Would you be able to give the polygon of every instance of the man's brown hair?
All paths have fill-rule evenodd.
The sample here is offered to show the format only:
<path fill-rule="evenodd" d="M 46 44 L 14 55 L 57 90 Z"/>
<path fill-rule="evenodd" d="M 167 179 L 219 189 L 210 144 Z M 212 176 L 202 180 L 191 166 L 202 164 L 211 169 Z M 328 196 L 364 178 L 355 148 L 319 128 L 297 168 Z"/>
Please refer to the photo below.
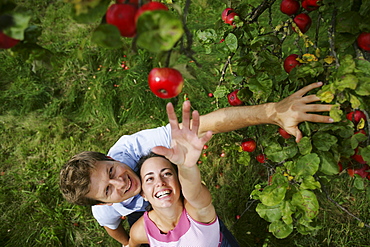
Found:
<path fill-rule="evenodd" d="M 96 166 L 96 161 L 112 161 L 113 159 L 100 152 L 84 151 L 72 157 L 62 168 L 60 174 L 60 188 L 63 195 L 65 199 L 72 203 L 79 205 L 95 205 L 103 202 L 97 200 L 86 197 L 86 194 L 89 193 L 91 180 L 90 179 L 91 172 Z"/>

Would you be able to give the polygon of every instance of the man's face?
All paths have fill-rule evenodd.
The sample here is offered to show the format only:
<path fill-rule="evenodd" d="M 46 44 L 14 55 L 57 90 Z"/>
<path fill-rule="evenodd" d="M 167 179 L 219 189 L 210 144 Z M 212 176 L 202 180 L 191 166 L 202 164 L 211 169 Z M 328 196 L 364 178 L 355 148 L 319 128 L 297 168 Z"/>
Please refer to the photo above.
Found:
<path fill-rule="evenodd" d="M 95 169 L 91 171 L 90 177 L 91 181 L 90 190 L 86 196 L 93 199 L 108 203 L 116 203 L 121 202 L 136 195 L 140 193 L 141 189 L 141 183 L 139 178 L 132 169 L 125 164 L 117 161 L 97 161 Z"/>

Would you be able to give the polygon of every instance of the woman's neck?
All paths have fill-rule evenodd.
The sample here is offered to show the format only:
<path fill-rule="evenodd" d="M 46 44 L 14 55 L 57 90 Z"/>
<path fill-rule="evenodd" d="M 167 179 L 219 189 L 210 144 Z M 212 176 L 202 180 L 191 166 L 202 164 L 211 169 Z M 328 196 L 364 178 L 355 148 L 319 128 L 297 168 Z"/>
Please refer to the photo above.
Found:
<path fill-rule="evenodd" d="M 163 233 L 166 233 L 175 228 L 179 221 L 183 210 L 184 206 L 183 202 L 179 201 L 178 203 L 167 208 L 153 208 L 153 210 L 149 212 L 149 217 Z"/>

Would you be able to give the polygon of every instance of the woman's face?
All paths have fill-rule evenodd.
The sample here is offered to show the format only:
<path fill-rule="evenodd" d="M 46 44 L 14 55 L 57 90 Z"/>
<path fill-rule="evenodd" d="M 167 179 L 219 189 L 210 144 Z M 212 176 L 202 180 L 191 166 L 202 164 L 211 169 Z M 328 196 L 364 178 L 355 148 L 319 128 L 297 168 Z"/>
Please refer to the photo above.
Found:
<path fill-rule="evenodd" d="M 172 205 L 180 199 L 181 193 L 181 187 L 179 181 L 178 176 L 172 164 L 166 159 L 162 157 L 151 157 L 145 161 L 142 165 L 140 173 L 142 182 L 142 195 L 144 199 L 149 201 L 153 207 L 168 207 Z"/>

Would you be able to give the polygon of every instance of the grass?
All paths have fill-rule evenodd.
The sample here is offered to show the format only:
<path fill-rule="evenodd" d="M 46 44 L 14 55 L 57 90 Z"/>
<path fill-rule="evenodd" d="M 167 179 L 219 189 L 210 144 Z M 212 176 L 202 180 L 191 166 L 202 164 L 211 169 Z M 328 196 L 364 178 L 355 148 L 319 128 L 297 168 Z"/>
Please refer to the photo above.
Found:
<path fill-rule="evenodd" d="M 90 42 L 89 35 L 96 24 L 80 25 L 69 19 L 70 6 L 61 1 L 18 1 L 33 14 L 32 23 L 41 26 L 43 31 L 38 43 L 54 53 L 53 60 L 43 60 L 40 64 L 30 64 L 6 51 L 0 51 L 1 66 L 0 71 L 0 128 L 1 132 L 0 179 L 0 206 L 1 210 L 0 245 L 8 246 L 120 246 L 109 237 L 93 218 L 89 208 L 69 204 L 61 196 L 58 186 L 58 175 L 60 167 L 74 154 L 84 150 L 92 150 L 104 152 L 122 135 L 166 124 L 165 104 L 169 101 L 175 103 L 178 113 L 183 99 L 189 97 L 194 107 L 202 114 L 227 105 L 227 100 L 216 101 L 206 95 L 218 86 L 219 70 L 226 58 L 218 54 L 205 55 L 201 53 L 203 48 L 195 43 L 196 58 L 203 63 L 202 69 L 196 68 L 188 59 L 181 57 L 180 61 L 195 68 L 197 79 L 187 80 L 183 92 L 177 100 L 163 100 L 155 97 L 149 90 L 146 83 L 146 76 L 152 67 L 157 65 L 157 60 L 151 54 L 144 52 L 137 54 L 130 51 L 128 40 L 120 50 L 110 50 L 99 48 Z M 248 197 L 255 184 L 267 181 L 266 167 L 256 163 L 251 155 L 239 151 L 239 143 L 244 136 L 260 138 L 266 129 L 275 126 L 258 126 L 217 135 L 211 140 L 200 165 L 204 181 L 212 192 L 215 206 L 220 217 L 232 231 L 242 246 L 368 246 L 369 230 L 328 200 L 324 191 L 318 194 L 321 209 L 317 220 L 324 227 L 315 235 L 301 235 L 296 233 L 283 240 L 277 239 L 267 232 L 268 223 L 261 219 L 254 210 L 257 204 Z M 344 173 L 324 181 L 329 195 L 342 206 L 368 224 L 370 214 L 368 205 L 369 183 L 365 181 L 363 190 L 355 189 L 353 180 Z M 194 27 L 214 27 L 213 22 L 224 7 L 222 3 L 198 0 L 193 2 L 189 20 L 195 20 Z M 124 60 L 129 69 L 124 71 L 121 66 Z"/>

